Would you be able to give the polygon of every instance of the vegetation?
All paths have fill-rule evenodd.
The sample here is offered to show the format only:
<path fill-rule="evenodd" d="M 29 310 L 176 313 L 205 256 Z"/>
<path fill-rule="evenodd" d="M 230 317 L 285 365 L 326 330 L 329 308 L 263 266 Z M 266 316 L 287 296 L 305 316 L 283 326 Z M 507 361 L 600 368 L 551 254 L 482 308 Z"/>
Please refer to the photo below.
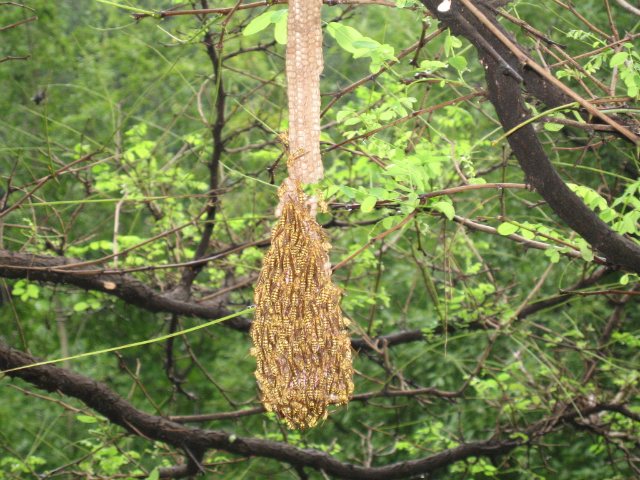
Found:
<path fill-rule="evenodd" d="M 317 217 L 332 241 L 333 282 L 346 293 L 340 307 L 347 319 L 355 371 L 353 397 L 313 428 L 294 431 L 260 404 L 249 328 L 253 319 L 253 294 L 274 222 L 278 187 L 287 175 L 280 133 L 287 130 L 284 48 L 287 8 L 284 1 L 160 3 L 151 0 L 74 2 L 0 2 L 0 178 L 0 479 L 66 478 L 183 478 L 205 473 L 206 478 L 499 479 L 626 479 L 640 476 L 640 402 L 638 396 L 640 329 L 640 195 L 639 159 L 640 18 L 627 1 L 527 1 L 433 0 L 329 0 L 323 5 L 324 59 L 321 145 L 325 169 L 323 181 L 306 187 L 308 195 L 320 191 L 329 208 Z M 174 15 L 189 9 L 212 11 Z"/>

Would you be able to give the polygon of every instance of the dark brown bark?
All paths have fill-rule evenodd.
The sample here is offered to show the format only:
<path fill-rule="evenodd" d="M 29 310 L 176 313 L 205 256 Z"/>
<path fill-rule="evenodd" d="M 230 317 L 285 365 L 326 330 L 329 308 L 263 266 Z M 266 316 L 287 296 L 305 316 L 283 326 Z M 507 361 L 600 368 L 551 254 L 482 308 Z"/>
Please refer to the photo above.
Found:
<path fill-rule="evenodd" d="M 164 296 L 130 275 L 123 273 L 106 273 L 92 265 L 68 267 L 80 261 L 67 258 L 16 252 L 0 249 L 0 277 L 45 282 L 51 284 L 67 284 L 88 290 L 100 291 L 119 298 L 129 304 L 154 313 L 163 312 L 214 320 L 234 313 L 220 305 L 177 300 L 168 296 Z M 251 322 L 247 318 L 237 317 L 224 322 L 227 326 L 242 331 L 248 331 Z"/>
<path fill-rule="evenodd" d="M 515 440 L 471 442 L 424 458 L 375 468 L 364 467 L 339 461 L 324 452 L 313 449 L 300 449 L 285 443 L 232 435 L 222 431 L 208 430 L 187 426 L 141 411 L 115 393 L 106 385 L 91 378 L 49 365 L 45 365 L 9 372 L 9 376 L 21 378 L 41 389 L 51 392 L 56 392 L 79 399 L 95 411 L 131 433 L 162 442 L 198 455 L 209 449 L 218 449 L 244 456 L 259 456 L 275 459 L 297 466 L 304 466 L 323 471 L 336 478 L 359 479 L 395 479 L 430 472 L 471 456 L 492 456 L 506 453 L 521 444 Z M 0 370 L 7 370 L 35 363 L 38 359 L 0 343 Z M 176 477 L 190 474 L 187 468 L 178 469 L 173 468 L 161 473 Z"/>
<path fill-rule="evenodd" d="M 525 106 L 523 95 L 524 90 L 551 107 L 572 102 L 567 95 L 535 71 L 523 65 L 521 59 L 529 56 L 525 49 L 520 46 L 521 58 L 516 57 L 507 46 L 479 21 L 474 14 L 467 9 L 458 1 L 454 1 L 450 11 L 443 13 L 436 11 L 441 0 L 420 0 L 432 12 L 455 34 L 466 38 L 477 49 L 479 58 L 485 69 L 489 98 L 505 131 L 509 131 L 520 124 L 530 116 Z M 572 229 L 580 235 L 610 263 L 640 273 L 640 246 L 615 232 L 592 211 L 571 191 L 552 165 L 532 124 L 528 124 L 518 129 L 508 137 L 509 144 L 523 171 L 527 180 L 545 200 L 557 215 Z M 495 27 L 510 37 L 491 11 L 481 6 L 481 2 L 474 1 Z"/>
<path fill-rule="evenodd" d="M 322 471 L 335 478 L 371 480 L 399 479 L 430 473 L 464 459 L 481 456 L 492 457 L 503 455 L 522 445 L 529 443 L 576 420 L 601 411 L 615 411 L 626 416 L 633 415 L 623 404 L 601 404 L 577 411 L 568 403 L 565 413 L 544 419 L 531 425 L 522 432 L 529 439 L 526 443 L 521 436 L 508 435 L 513 431 L 506 432 L 503 438 L 466 443 L 419 459 L 401 462 L 381 467 L 365 467 L 340 461 L 326 453 L 312 448 L 300 449 L 286 443 L 232 435 L 222 431 L 201 429 L 184 425 L 141 411 L 115 393 L 106 385 L 91 378 L 60 368 L 49 365 L 45 365 L 8 372 L 9 376 L 23 379 L 40 389 L 76 398 L 113 423 L 120 426 L 132 434 L 163 442 L 185 451 L 191 460 L 189 465 L 160 469 L 163 477 L 179 478 L 191 475 L 199 468 L 198 461 L 207 450 L 216 449 L 243 456 L 256 456 L 274 459 L 299 467 L 303 466 Z M 0 343 L 0 372 L 36 363 L 39 359 Z"/>

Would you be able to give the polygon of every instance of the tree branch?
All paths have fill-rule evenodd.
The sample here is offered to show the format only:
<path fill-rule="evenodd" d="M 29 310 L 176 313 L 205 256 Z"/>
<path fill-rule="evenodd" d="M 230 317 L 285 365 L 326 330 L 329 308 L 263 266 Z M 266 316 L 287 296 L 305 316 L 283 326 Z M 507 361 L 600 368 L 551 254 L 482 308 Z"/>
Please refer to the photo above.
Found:
<path fill-rule="evenodd" d="M 233 312 L 217 304 L 199 303 L 174 299 L 158 293 L 142 282 L 127 274 L 111 273 L 107 274 L 95 273 L 94 267 L 87 265 L 61 270 L 55 268 L 76 264 L 77 260 L 67 258 L 16 252 L 0 249 L 0 277 L 16 279 L 21 279 L 25 278 L 34 281 L 41 281 L 53 284 L 70 284 L 86 290 L 100 291 L 117 297 L 129 304 L 142 308 L 153 313 L 164 312 L 212 320 L 226 316 L 231 315 Z M 251 323 L 247 318 L 237 317 L 224 322 L 226 326 L 242 331 L 248 331 Z"/>
<path fill-rule="evenodd" d="M 616 0 L 616 1 L 621 7 L 630 12 L 636 15 L 640 16 L 640 9 L 633 6 L 624 0 Z"/>
<path fill-rule="evenodd" d="M 471 11 L 458 5 L 452 11 L 444 13 L 436 11 L 439 3 L 435 0 L 420 0 L 423 4 L 439 18 L 454 33 L 468 39 L 478 50 L 480 62 L 484 65 L 490 101 L 495 108 L 504 130 L 508 131 L 519 126 L 530 116 L 524 102 L 521 85 L 501 67 L 501 61 L 495 58 L 495 53 L 486 51 L 476 38 L 479 34 L 510 67 L 520 73 L 528 92 L 551 106 L 567 103 L 568 94 L 534 68 L 525 49 L 509 40 L 517 49 L 518 55 L 514 54 L 492 30 L 498 30 L 507 38 L 508 34 L 495 18 L 491 17 L 492 31 L 481 23 Z M 533 126 L 529 123 L 515 130 L 507 139 L 527 179 L 559 217 L 591 245 L 605 256 L 608 262 L 625 267 L 640 274 L 640 246 L 616 233 L 580 200 L 568 187 L 555 170 L 548 157 Z"/>
<path fill-rule="evenodd" d="M 55 391 L 80 400 L 95 411 L 132 434 L 163 442 L 185 451 L 193 464 L 187 467 L 173 467 L 161 470 L 161 476 L 176 478 L 192 475 L 203 452 L 210 449 L 224 450 L 232 454 L 270 458 L 291 464 L 295 467 L 306 467 L 320 470 L 336 478 L 367 480 L 374 478 L 378 480 L 397 479 L 426 474 L 470 457 L 503 455 L 520 446 L 527 444 L 576 418 L 581 418 L 602 411 L 615 411 L 637 421 L 637 415 L 633 414 L 622 404 L 601 404 L 578 411 L 568 403 L 565 413 L 531 424 L 523 431 L 528 439 L 513 435 L 506 438 L 470 442 L 418 459 L 400 462 L 381 467 L 366 467 L 340 461 L 326 453 L 312 448 L 298 448 L 290 444 L 254 438 L 236 436 L 219 430 L 209 430 L 187 426 L 141 411 L 115 393 L 107 385 L 85 376 L 50 365 L 44 365 L 10 372 L 8 376 L 21 378 L 39 388 L 51 392 Z M 36 363 L 37 358 L 0 343 L 0 370 L 8 370 Z"/>
<path fill-rule="evenodd" d="M 424 458 L 392 464 L 382 467 L 365 467 L 340 461 L 326 453 L 312 448 L 301 449 L 285 443 L 232 435 L 222 431 L 208 430 L 187 426 L 141 411 L 115 393 L 107 385 L 82 375 L 49 365 L 9 372 L 8 376 L 21 378 L 41 389 L 51 392 L 56 391 L 83 401 L 86 405 L 132 434 L 142 436 L 152 440 L 164 442 L 174 447 L 196 454 L 212 448 L 244 456 L 257 456 L 275 459 L 296 466 L 304 466 L 318 470 L 337 478 L 369 480 L 373 478 L 380 480 L 405 478 L 409 476 L 428 473 L 469 457 L 490 456 L 505 454 L 522 444 L 522 440 L 482 441 L 473 442 L 442 451 Z M 0 343 L 0 370 L 7 370 L 32 364 L 39 361 L 34 357 Z M 176 467 L 161 470 L 161 476 L 177 478 L 194 473 L 192 468 Z"/>

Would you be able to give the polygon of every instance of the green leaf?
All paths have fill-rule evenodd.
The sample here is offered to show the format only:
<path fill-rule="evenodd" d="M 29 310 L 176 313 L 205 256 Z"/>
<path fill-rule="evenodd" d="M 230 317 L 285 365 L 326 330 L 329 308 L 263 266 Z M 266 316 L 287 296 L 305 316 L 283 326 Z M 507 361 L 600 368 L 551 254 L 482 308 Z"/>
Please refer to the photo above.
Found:
<path fill-rule="evenodd" d="M 81 422 L 87 424 L 93 424 L 98 422 L 97 418 L 93 416 L 85 415 L 79 414 L 81 415 L 76 415 L 76 419 Z"/>
<path fill-rule="evenodd" d="M 381 223 L 384 230 L 389 230 L 399 223 L 401 221 L 401 217 L 396 215 L 390 215 L 392 216 L 385 217 L 382 221 Z"/>
<path fill-rule="evenodd" d="M 462 45 L 462 41 L 458 38 L 454 36 L 449 35 L 448 37 L 451 47 L 456 48 L 460 48 Z"/>
<path fill-rule="evenodd" d="M 324 194 L 325 199 L 327 199 L 327 201 L 340 190 L 340 186 L 336 185 L 330 185 Z"/>
<path fill-rule="evenodd" d="M 287 21 L 285 15 L 285 19 L 277 22 L 275 25 L 274 33 L 274 37 L 277 43 L 282 45 L 286 45 L 287 41 Z"/>
<path fill-rule="evenodd" d="M 361 210 L 363 213 L 367 213 L 373 210 L 377 202 L 377 198 L 373 196 L 369 195 L 362 201 L 361 206 Z"/>
<path fill-rule="evenodd" d="M 564 124 L 559 124 L 547 122 L 544 125 L 545 130 L 553 132 L 555 132 L 559 131 L 564 128 Z"/>
<path fill-rule="evenodd" d="M 618 66 L 622 64 L 626 61 L 628 57 L 628 53 L 626 52 L 618 52 L 611 57 L 610 62 L 610 67 L 612 68 Z"/>
<path fill-rule="evenodd" d="M 447 55 L 452 55 L 454 49 L 462 46 L 462 42 L 456 37 L 452 35 L 448 29 L 447 34 L 444 41 L 444 49 Z"/>
<path fill-rule="evenodd" d="M 344 120 L 346 118 L 351 116 L 356 112 L 351 108 L 347 107 L 339 111 L 336 116 L 336 121 L 340 122 Z"/>
<path fill-rule="evenodd" d="M 271 22 L 275 24 L 280 22 L 283 21 L 286 23 L 288 16 L 288 9 L 285 8 L 280 10 L 272 11 L 272 15 Z"/>
<path fill-rule="evenodd" d="M 21 280 L 17 281 L 13 288 L 11 290 L 12 295 L 17 296 L 19 296 L 26 292 L 26 283 L 24 280 Z"/>
<path fill-rule="evenodd" d="M 369 194 L 382 199 L 387 199 L 389 193 L 386 189 L 378 187 L 374 187 L 369 190 Z"/>
<path fill-rule="evenodd" d="M 593 261 L 594 257 L 593 251 L 590 249 L 588 245 L 584 245 L 580 247 L 580 249 L 581 255 L 584 260 L 589 262 Z"/>
<path fill-rule="evenodd" d="M 353 54 L 357 49 L 352 44 L 364 36 L 354 28 L 349 26 L 343 25 L 337 22 L 328 23 L 327 31 L 337 42 L 343 49 Z"/>
<path fill-rule="evenodd" d="M 353 42 L 352 44 L 354 48 L 374 49 L 378 48 L 381 44 L 378 42 L 370 38 L 366 37 L 362 37 L 361 39 Z"/>
<path fill-rule="evenodd" d="M 440 211 L 441 212 L 446 216 L 448 220 L 453 220 L 453 219 L 455 215 L 455 210 L 452 204 L 449 203 L 444 201 L 438 201 L 433 204 L 433 207 Z"/>
<path fill-rule="evenodd" d="M 560 254 L 558 250 L 556 249 L 548 249 L 546 250 L 545 251 L 545 255 L 549 257 L 551 262 L 554 263 L 558 263 L 560 258 Z"/>
<path fill-rule="evenodd" d="M 535 234 L 529 230 L 525 229 L 521 229 L 521 230 L 520 234 L 525 238 L 531 240 L 532 240 L 535 238 Z"/>
<path fill-rule="evenodd" d="M 510 235 L 514 233 L 518 230 L 518 226 L 512 223 L 506 222 L 504 222 L 499 226 L 497 230 L 500 235 L 506 236 Z"/>
<path fill-rule="evenodd" d="M 608 208 L 602 211 L 599 216 L 605 222 L 609 223 L 613 220 L 618 217 L 618 213 L 613 209 Z"/>
<path fill-rule="evenodd" d="M 83 301 L 76 303 L 73 308 L 75 312 L 81 312 L 87 310 L 89 307 L 88 303 Z"/>
<path fill-rule="evenodd" d="M 248 36 L 253 35 L 267 28 L 272 22 L 272 17 L 275 12 L 271 11 L 267 11 L 260 15 L 254 19 L 244 28 L 243 32 L 243 36 Z"/>
<path fill-rule="evenodd" d="M 449 64 L 455 68 L 460 72 L 466 69 L 467 67 L 467 61 L 464 57 L 460 56 L 456 56 L 449 59 Z"/>
<path fill-rule="evenodd" d="M 420 69 L 425 71 L 429 73 L 436 70 L 441 68 L 445 68 L 447 65 L 446 63 L 439 61 L 425 60 L 420 63 Z"/>
<path fill-rule="evenodd" d="M 341 185 L 340 188 L 343 194 L 351 199 L 352 199 L 355 197 L 356 191 L 352 188 L 347 186 Z"/>

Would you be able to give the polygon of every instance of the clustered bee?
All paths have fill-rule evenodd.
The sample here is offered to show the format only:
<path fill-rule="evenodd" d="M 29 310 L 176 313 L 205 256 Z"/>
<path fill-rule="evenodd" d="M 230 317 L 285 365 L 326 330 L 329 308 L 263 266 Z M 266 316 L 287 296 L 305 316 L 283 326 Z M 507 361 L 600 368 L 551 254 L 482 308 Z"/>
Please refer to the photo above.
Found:
<path fill-rule="evenodd" d="M 274 227 L 271 236 L 271 247 L 265 256 L 261 273 L 255 289 L 256 312 L 251 334 L 254 344 L 250 354 L 257 358 L 256 376 L 265 408 L 285 419 L 290 428 L 310 428 L 326 418 L 328 405 L 339 405 L 347 402 L 354 389 L 350 341 L 345 330 L 348 322 L 342 315 L 339 304 L 343 292 L 332 283 L 328 251 L 330 244 L 311 211 L 308 200 L 299 183 L 287 178 L 279 190 L 281 217 Z"/>

